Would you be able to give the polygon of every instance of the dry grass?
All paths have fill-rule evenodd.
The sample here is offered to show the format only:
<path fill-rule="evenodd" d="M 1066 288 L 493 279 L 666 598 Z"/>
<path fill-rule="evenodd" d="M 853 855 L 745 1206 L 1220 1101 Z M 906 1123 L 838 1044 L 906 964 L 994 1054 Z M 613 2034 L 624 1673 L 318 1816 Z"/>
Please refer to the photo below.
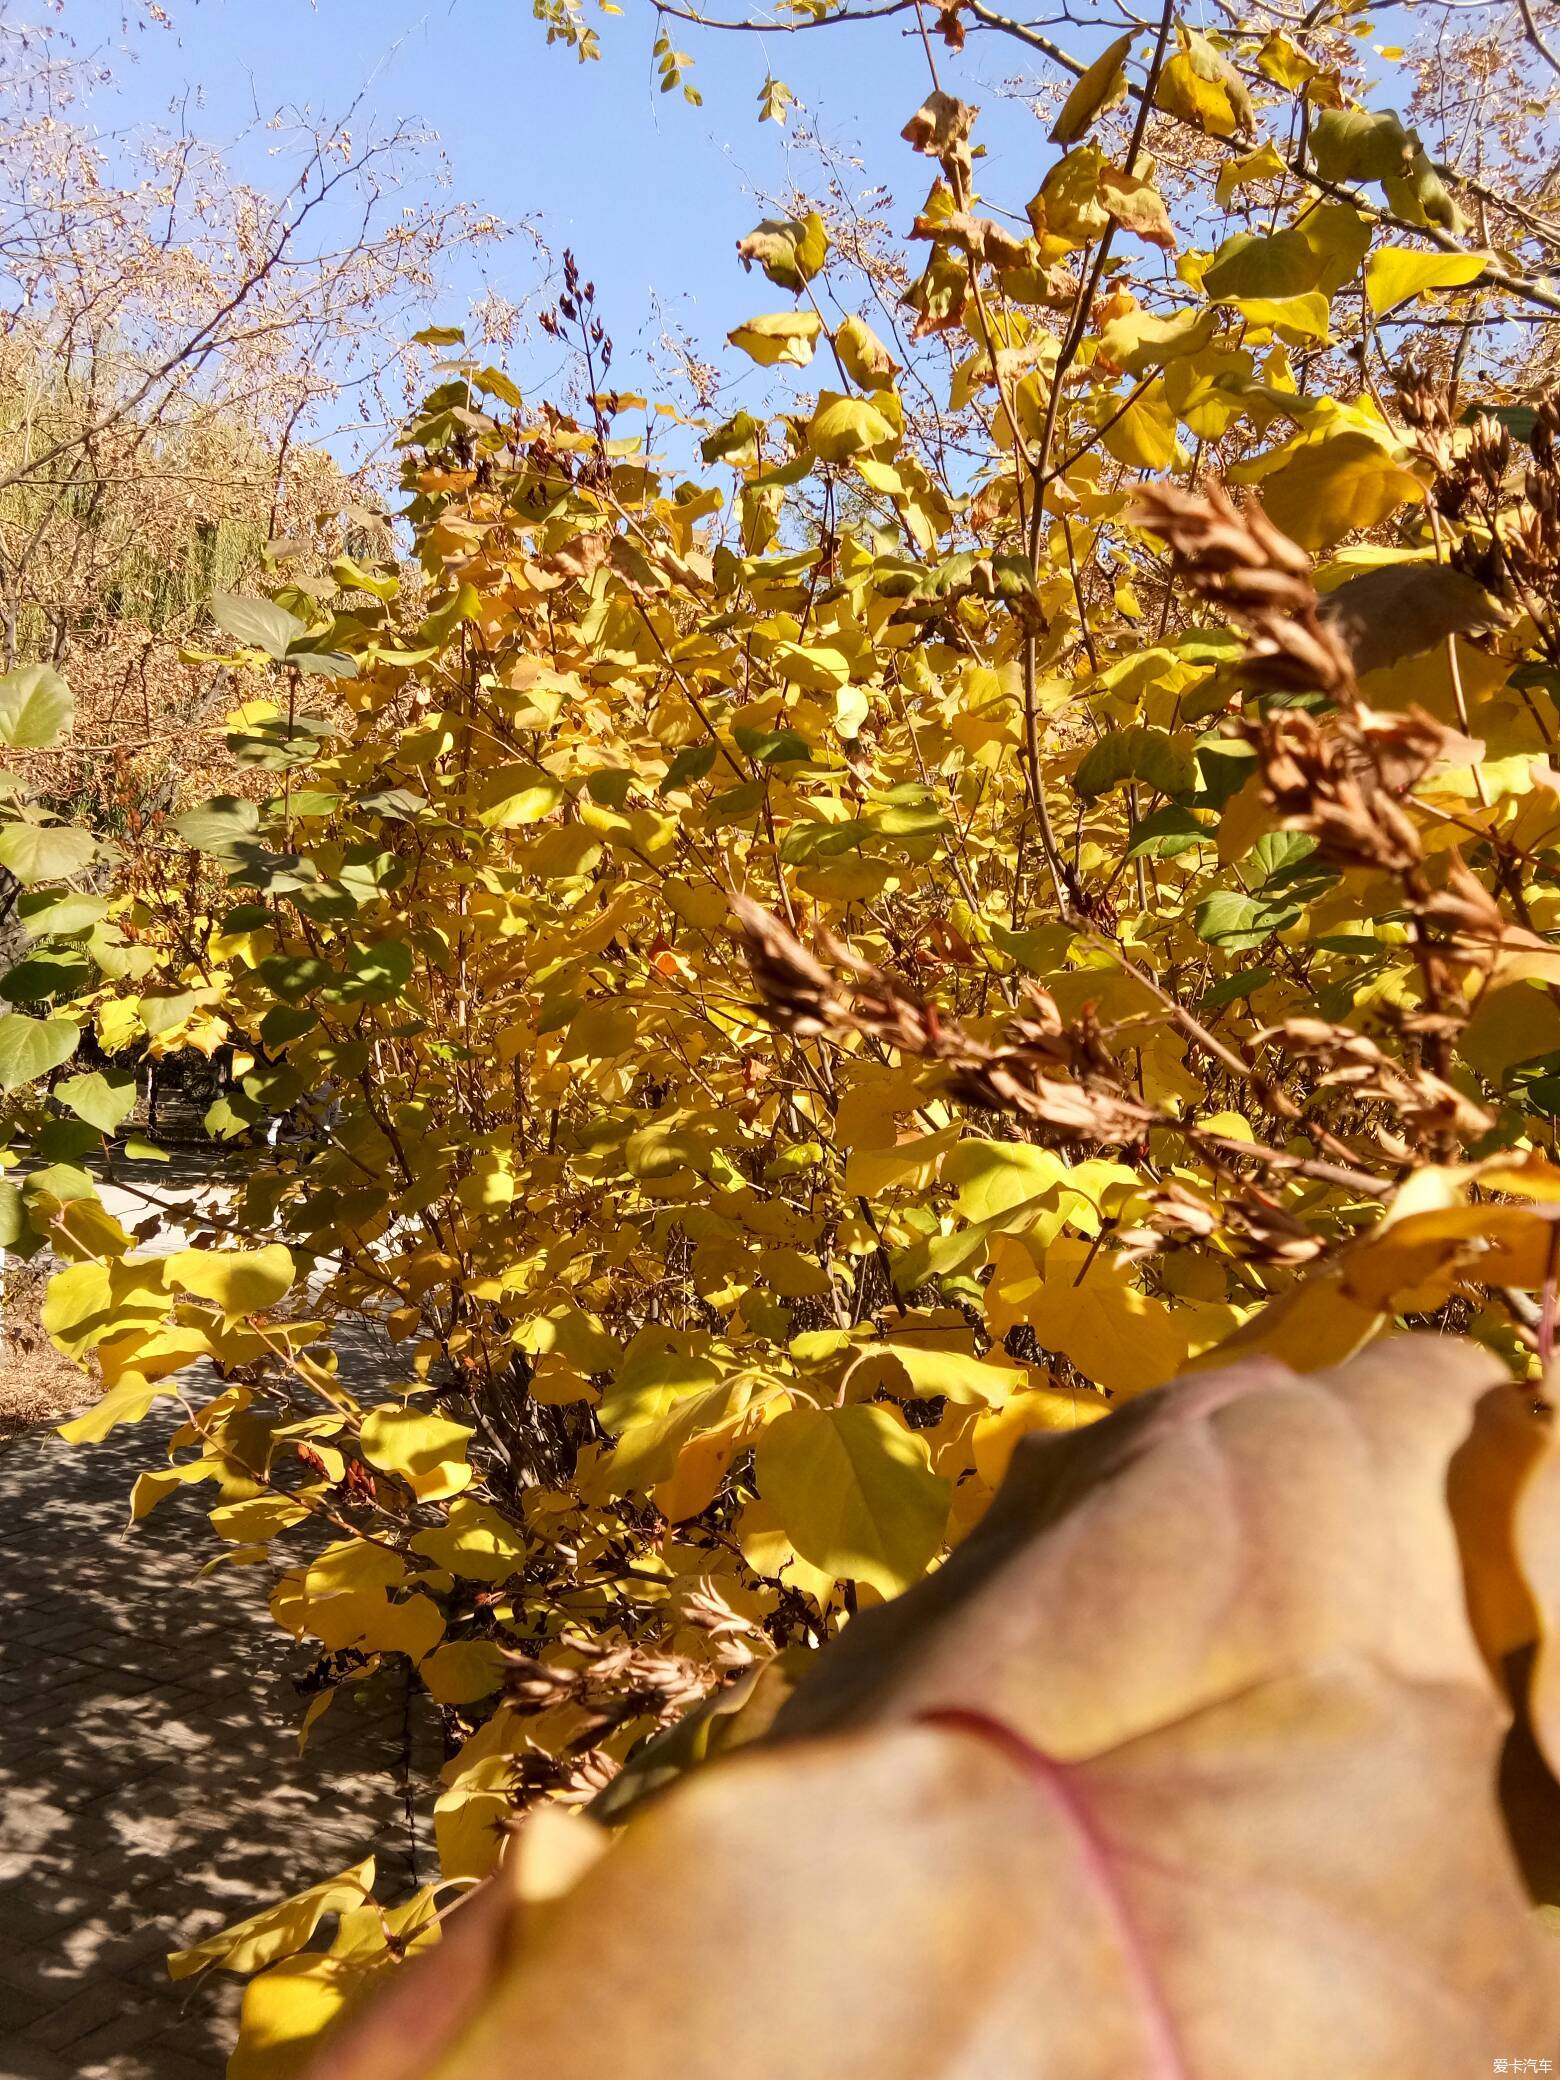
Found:
<path fill-rule="evenodd" d="M 91 1387 L 79 1370 L 57 1352 L 42 1329 L 39 1317 L 47 1275 L 45 1267 L 9 1260 L 6 1265 L 0 1299 L 0 1330 L 4 1341 L 0 1351 L 0 1449 L 13 1438 L 64 1419 L 91 1397 Z"/>

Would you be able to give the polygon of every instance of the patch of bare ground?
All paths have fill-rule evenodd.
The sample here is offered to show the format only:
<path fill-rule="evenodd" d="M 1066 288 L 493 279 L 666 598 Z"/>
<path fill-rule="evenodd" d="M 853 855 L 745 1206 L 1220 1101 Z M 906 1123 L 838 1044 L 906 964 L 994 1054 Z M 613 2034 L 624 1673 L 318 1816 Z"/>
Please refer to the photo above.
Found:
<path fill-rule="evenodd" d="M 41 1325 L 40 1314 L 50 1263 L 32 1264 L 7 1257 L 0 1279 L 0 1451 L 14 1438 L 65 1419 L 93 1395 L 81 1371 L 57 1352 Z"/>

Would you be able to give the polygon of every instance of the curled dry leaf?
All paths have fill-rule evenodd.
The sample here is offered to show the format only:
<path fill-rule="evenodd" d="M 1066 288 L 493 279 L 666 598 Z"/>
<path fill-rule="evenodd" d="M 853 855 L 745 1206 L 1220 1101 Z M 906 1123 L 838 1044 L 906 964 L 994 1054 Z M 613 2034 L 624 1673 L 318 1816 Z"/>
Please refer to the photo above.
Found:
<path fill-rule="evenodd" d="M 1450 635 L 1497 627 L 1505 618 L 1502 610 L 1476 582 L 1457 570 L 1424 563 L 1388 565 L 1351 578 L 1321 599 L 1318 615 L 1326 628 L 1341 637 L 1349 652 L 1355 673 L 1360 676 L 1427 650 Z"/>
<path fill-rule="evenodd" d="M 859 1617 L 782 1710 L 771 1735 L 670 1790 L 563 1896 L 523 1906 L 513 1883 L 473 1910 L 453 1997 L 441 1970 L 416 1967 L 316 2069 L 316 2080 L 359 2080 L 371 2045 L 378 2080 L 641 2076 L 945 2080 L 957 2075 L 1311 2080 L 1324 2043 L 1354 2080 L 1484 2071 L 1494 2045 L 1553 2046 L 1560 1996 L 1492 1797 L 1504 1715 L 1470 1628 L 1446 1475 L 1499 1368 L 1472 1347 L 1428 1340 L 1382 1344 L 1333 1373 L 1301 1378 L 1267 1361 L 1182 1380 L 1081 1431 L 1038 1434 L 1021 1445 L 993 1510 L 942 1569 L 897 1602 Z"/>

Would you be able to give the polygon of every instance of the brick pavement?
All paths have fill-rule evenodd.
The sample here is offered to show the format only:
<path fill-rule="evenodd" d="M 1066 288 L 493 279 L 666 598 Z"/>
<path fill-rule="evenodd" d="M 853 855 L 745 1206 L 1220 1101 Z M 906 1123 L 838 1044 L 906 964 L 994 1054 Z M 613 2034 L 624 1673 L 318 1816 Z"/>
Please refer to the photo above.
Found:
<path fill-rule="evenodd" d="M 165 1976 L 164 1955 L 374 1851 L 393 1891 L 434 1872 L 424 1795 L 418 1836 L 405 1816 L 407 1702 L 402 1680 L 388 1677 L 367 1710 L 338 1698 L 297 1754 L 299 1652 L 265 1612 L 270 1570 L 230 1567 L 197 1579 L 214 1548 L 199 1490 L 181 1490 L 125 1535 L 134 1472 L 162 1462 L 175 1414 L 157 1412 L 99 1445 L 69 1448 L 51 1432 L 31 1433 L 0 1449 L 0 2080 L 188 2080 L 221 2073 L 233 2035 L 242 1983 L 224 1973 L 176 1986 Z M 414 1728 L 418 1781 L 425 1781 L 432 1729 L 421 1719 Z"/>

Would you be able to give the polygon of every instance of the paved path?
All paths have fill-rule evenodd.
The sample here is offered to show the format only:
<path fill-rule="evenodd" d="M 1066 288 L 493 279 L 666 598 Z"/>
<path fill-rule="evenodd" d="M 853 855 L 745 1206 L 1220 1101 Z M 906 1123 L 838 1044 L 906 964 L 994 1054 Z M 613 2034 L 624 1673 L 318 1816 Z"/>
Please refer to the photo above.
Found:
<path fill-rule="evenodd" d="M 176 1986 L 166 1978 L 164 1955 L 374 1851 L 393 1892 L 435 1873 L 428 1830 L 413 1844 L 405 1811 L 406 1697 L 393 1678 L 368 1712 L 338 1698 L 298 1756 L 296 1731 L 302 1708 L 293 1680 L 306 1661 L 265 1611 L 271 1570 L 237 1567 L 197 1580 L 214 1547 L 199 1490 L 181 1490 L 125 1536 L 134 1473 L 161 1462 L 178 1414 L 158 1413 L 94 1446 L 71 1448 L 47 1431 L 0 1446 L 0 2080 L 186 2080 L 219 2074 L 232 2041 L 241 1983 L 228 1975 Z M 430 1730 L 421 1722 L 416 1741 L 426 1765 Z"/>

